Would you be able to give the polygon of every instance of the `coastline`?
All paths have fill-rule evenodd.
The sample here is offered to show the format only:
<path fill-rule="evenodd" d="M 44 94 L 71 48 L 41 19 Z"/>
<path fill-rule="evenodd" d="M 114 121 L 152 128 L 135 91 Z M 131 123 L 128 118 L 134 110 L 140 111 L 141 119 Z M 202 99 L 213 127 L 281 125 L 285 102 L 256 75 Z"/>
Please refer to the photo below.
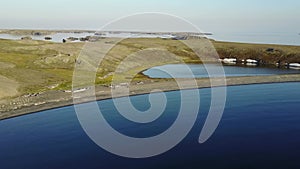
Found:
<path fill-rule="evenodd" d="M 6 94 L 0 100 L 0 120 L 6 119 L 56 108 L 73 105 L 73 101 L 71 88 L 72 84 L 73 69 L 84 43 L 51 43 L 46 41 L 26 40 L 0 40 L 0 44 L 2 59 L 0 62 L 0 74 L 6 78 L 3 78 L 3 84 L 9 84 L 13 79 L 17 85 L 10 85 L 10 90 L 2 89 L 2 93 Z M 199 62 L 199 58 L 180 41 L 172 39 L 150 38 L 130 38 L 116 44 L 115 50 L 111 50 L 96 80 L 99 85 L 95 86 L 97 100 L 112 99 L 110 84 L 112 73 L 117 68 L 115 63 L 120 62 L 132 53 L 157 46 L 164 51 L 175 54 L 175 56 L 167 56 L 162 63 L 160 55 L 153 53 L 149 50 L 146 54 L 150 58 L 145 61 L 138 59 L 131 61 L 135 65 L 135 69 L 126 71 L 119 80 L 123 80 L 132 75 L 155 66 L 167 64 L 176 64 L 181 58 L 186 63 L 194 63 Z M 234 57 L 239 64 L 248 59 L 254 59 L 263 65 L 271 65 L 280 68 L 284 68 L 291 63 L 300 63 L 300 46 L 273 45 L 265 44 L 252 44 L 215 41 L 211 40 L 212 45 L 218 54 L 220 59 L 224 59 L 230 57 Z M 138 74 L 136 78 L 130 85 L 130 93 L 126 95 L 118 95 L 117 97 L 140 95 L 151 93 L 155 88 L 165 92 L 179 90 L 177 84 L 171 79 L 152 79 L 143 75 Z M 300 74 L 291 74 L 289 75 L 255 76 L 239 77 L 228 77 L 226 80 L 228 86 L 239 85 L 270 83 L 287 82 L 300 82 Z M 197 80 L 198 85 L 181 89 L 198 89 L 211 87 L 209 78 L 201 78 Z M 116 43 L 114 38 L 105 38 L 98 42 L 104 46 Z M 216 62 L 218 58 L 208 56 L 202 59 L 208 62 Z M 91 97 L 79 98 L 84 102 L 91 101 Z M 194 38 L 188 39 L 185 41 L 196 42 Z M 28 30 L 23 30 L 28 33 L 33 33 Z M 192 79 L 182 79 L 187 82 Z M 108 60 L 115 60 L 115 62 L 108 62 Z M 30 80 L 33 76 L 35 80 Z M 22 30 L 16 30 L 17 33 Z M 90 90 L 89 86 L 86 90 Z"/>
<path fill-rule="evenodd" d="M 0 121 L 17 117 L 30 114 L 37 113 L 48 110 L 74 105 L 73 100 L 71 93 L 64 93 L 64 95 L 57 95 L 57 93 L 53 92 L 52 98 L 48 100 L 42 100 L 42 96 L 40 99 L 45 103 L 37 105 L 27 106 L 23 105 L 21 108 L 14 110 L 7 111 L 0 114 Z M 174 81 L 168 80 L 169 81 L 164 80 L 150 83 L 147 83 L 143 85 L 130 85 L 130 95 L 119 95 L 113 98 L 141 95 L 148 94 L 154 89 L 160 89 L 161 91 L 168 92 L 180 90 L 198 89 L 214 87 L 220 87 L 225 85 L 220 85 L 216 84 L 212 87 L 209 78 L 204 78 L 202 79 L 196 79 L 198 85 L 192 87 L 187 86 L 183 89 L 179 89 Z M 260 76 L 234 77 L 226 77 L 226 86 L 236 86 L 243 85 L 260 84 L 277 83 L 296 82 L 300 82 L 300 74 L 293 74 L 289 75 L 282 75 Z M 96 101 L 112 99 L 111 93 L 111 89 L 107 87 L 100 86 L 96 86 Z M 83 100 L 79 104 L 87 102 L 95 101 L 89 97 L 79 98 Z M 189 79 L 183 79 L 184 81 L 189 82 Z M 222 79 L 214 78 L 216 80 L 220 80 Z M 39 99 L 40 95 L 36 97 Z"/>

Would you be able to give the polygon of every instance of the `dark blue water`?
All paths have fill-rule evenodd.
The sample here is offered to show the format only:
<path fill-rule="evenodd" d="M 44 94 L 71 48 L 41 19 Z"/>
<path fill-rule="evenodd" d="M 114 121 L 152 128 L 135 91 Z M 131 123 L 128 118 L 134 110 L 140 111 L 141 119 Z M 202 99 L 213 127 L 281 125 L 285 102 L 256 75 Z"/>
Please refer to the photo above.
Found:
<path fill-rule="evenodd" d="M 169 64 L 167 65 L 159 66 L 151 68 L 143 72 L 146 75 L 152 78 L 172 78 L 169 73 L 173 74 L 173 78 L 191 78 L 189 71 L 191 71 L 196 78 L 204 78 L 209 77 L 207 71 L 207 70 L 204 65 L 200 64 L 190 64 L 186 65 L 178 64 Z M 261 76 L 281 74 L 291 74 L 300 73 L 300 70 L 287 69 L 283 69 L 267 67 L 247 66 L 223 65 L 223 68 L 225 72 L 226 77 L 249 76 Z M 207 64 L 205 65 L 209 67 L 209 70 L 213 70 L 212 71 L 220 69 L 221 65 L 215 64 Z M 210 77 L 220 77 L 220 75 L 217 71 L 215 74 L 210 74 Z M 187 69 L 187 65 L 188 67 L 190 69 Z"/>
<path fill-rule="evenodd" d="M 268 168 L 273 169 L 280 168 L 300 168 L 299 158 L 300 154 L 300 83 L 283 83 L 276 84 L 252 85 L 229 87 L 226 108 L 221 123 L 212 137 L 204 144 L 198 144 L 198 138 L 207 114 L 210 103 L 210 89 L 193 90 L 201 95 L 201 106 L 196 124 L 188 136 L 172 150 L 158 156 L 146 159 L 128 159 L 113 155 L 101 149 L 89 139 L 81 128 L 74 111 L 73 107 L 66 107 L 0 121 L 0 169 L 7 169 L 13 168 L 23 169 L 47 168 L 78 169 L 86 168 L 91 169 L 104 169 L 167 168 L 179 168 L 184 169 L 203 168 L 207 169 L 212 168 Z M 156 135 L 169 127 L 177 116 L 178 106 L 180 101 L 179 92 L 167 92 L 168 103 L 167 108 L 162 117 L 152 123 L 141 125 L 130 123 L 119 115 L 112 104 L 112 99 L 98 102 L 106 118 L 113 127 L 123 133 L 131 136 L 146 137 Z M 130 97 L 139 110 L 148 109 L 147 95 Z"/>

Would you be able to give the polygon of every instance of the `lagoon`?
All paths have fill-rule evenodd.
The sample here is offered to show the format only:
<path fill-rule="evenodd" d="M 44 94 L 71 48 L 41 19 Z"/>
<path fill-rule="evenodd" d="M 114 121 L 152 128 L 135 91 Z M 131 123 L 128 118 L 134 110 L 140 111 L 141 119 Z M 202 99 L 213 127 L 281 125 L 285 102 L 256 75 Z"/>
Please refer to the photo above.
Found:
<path fill-rule="evenodd" d="M 209 77 L 208 73 L 206 68 L 209 68 L 209 70 L 218 70 L 223 67 L 225 74 L 226 77 L 250 76 L 265 76 L 269 75 L 290 74 L 295 74 L 300 73 L 300 70 L 288 69 L 281 69 L 272 67 L 258 66 L 249 66 L 245 65 L 241 66 L 232 65 L 210 64 L 186 64 L 188 65 L 180 64 L 169 64 L 167 65 L 159 66 L 151 68 L 143 72 L 143 74 L 148 76 L 152 78 L 172 78 L 170 74 L 172 74 L 174 79 L 175 78 L 193 78 L 193 76 L 196 78 L 205 78 Z M 222 75 L 217 72 L 214 74 L 210 74 L 210 77 L 222 77 Z M 191 70 L 192 74 L 189 73 Z"/>

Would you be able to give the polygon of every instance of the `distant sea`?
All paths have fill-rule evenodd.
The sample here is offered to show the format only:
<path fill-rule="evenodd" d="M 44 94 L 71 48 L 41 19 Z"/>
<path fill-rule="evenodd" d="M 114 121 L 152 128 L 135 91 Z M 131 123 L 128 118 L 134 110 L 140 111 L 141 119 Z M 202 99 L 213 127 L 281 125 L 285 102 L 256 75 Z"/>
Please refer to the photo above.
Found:
<path fill-rule="evenodd" d="M 300 46 L 300 31 L 298 32 L 276 32 L 272 33 L 268 32 L 243 32 L 245 33 L 239 32 L 233 32 L 235 33 L 229 32 L 213 32 L 213 35 L 208 35 L 207 37 L 218 41 L 235 42 L 249 43 L 268 44 L 292 45 L 295 45 Z M 95 34 L 87 33 L 78 34 L 70 33 L 59 33 L 57 34 L 51 35 L 52 39 L 51 41 L 58 42 L 62 42 L 62 39 L 65 39 L 69 37 L 77 37 L 77 38 L 89 36 L 93 36 Z M 127 33 L 121 33 L 113 34 L 109 33 L 104 36 L 107 37 L 122 37 L 120 38 L 133 37 L 137 38 L 142 37 L 152 38 L 159 37 L 171 37 L 168 35 L 163 35 L 159 36 L 155 35 L 139 34 L 131 33 L 133 34 Z M 21 39 L 21 34 L 20 36 L 5 34 L 0 34 L 0 38 L 5 39 L 10 39 L 14 40 Z M 44 36 L 33 36 L 31 37 L 35 40 L 44 40 Z"/>
<path fill-rule="evenodd" d="M 222 33 L 218 32 L 213 32 L 213 35 L 207 37 L 220 41 L 238 42 L 249 43 L 270 44 L 292 45 L 295 45 L 300 46 L 300 29 L 299 32 L 272 32 L 274 33 L 268 32 L 270 33 L 262 32 L 240 32 L 230 33 L 226 32 Z"/>

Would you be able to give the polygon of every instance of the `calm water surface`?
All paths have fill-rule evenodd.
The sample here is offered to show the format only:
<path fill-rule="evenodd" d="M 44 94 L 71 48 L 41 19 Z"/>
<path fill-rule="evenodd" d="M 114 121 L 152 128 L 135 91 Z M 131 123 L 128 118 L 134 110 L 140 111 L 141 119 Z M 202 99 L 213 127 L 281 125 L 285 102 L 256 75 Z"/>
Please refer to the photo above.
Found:
<path fill-rule="evenodd" d="M 201 64 L 191 64 L 187 65 L 179 64 L 169 64 L 167 65 L 159 66 L 151 68 L 143 72 L 146 75 L 152 78 L 171 78 L 173 77 L 169 74 L 172 74 L 174 78 L 193 78 L 191 77 L 202 78 L 209 77 L 205 66 Z M 246 66 L 224 65 L 223 68 L 227 77 L 242 76 L 263 76 L 267 75 L 286 74 L 291 74 L 300 73 L 300 70 L 286 69 L 282 69 L 266 67 L 248 66 Z M 208 70 L 217 70 L 221 68 L 223 66 L 216 64 L 206 64 Z M 217 72 L 215 73 L 210 74 L 211 77 L 217 77 L 223 75 Z M 189 73 L 191 70 L 192 74 L 192 75 Z"/>
<path fill-rule="evenodd" d="M 213 36 L 208 36 L 208 37 L 221 41 L 237 42 L 248 43 L 269 44 L 291 45 L 293 45 L 300 46 L 300 32 L 214 32 Z"/>
<path fill-rule="evenodd" d="M 190 133 L 182 142 L 169 152 L 158 156 L 146 159 L 128 159 L 113 155 L 101 149 L 89 139 L 80 126 L 73 108 L 71 106 L 0 121 L 0 169 L 7 169 L 15 168 L 22 169 L 48 168 L 79 169 L 85 168 L 92 169 L 113 169 L 168 168 L 195 169 L 203 168 L 207 169 L 212 168 L 268 168 L 272 169 L 291 168 L 300 168 L 299 158 L 300 150 L 300 83 L 280 83 L 274 84 L 236 86 L 228 88 L 228 97 L 223 118 L 218 128 L 212 137 L 204 144 L 198 144 L 198 138 L 208 112 L 210 101 L 210 89 L 192 90 L 199 93 L 201 97 L 201 106 L 196 124 Z M 180 100 L 180 91 L 166 93 L 168 100 L 167 108 L 162 116 L 157 120 L 151 123 L 142 125 L 131 123 L 118 114 L 111 99 L 98 102 L 108 122 L 117 130 L 127 135 L 139 137 L 147 137 L 159 134 L 170 126 L 177 116 Z M 133 104 L 140 110 L 146 110 L 149 106 L 148 95 L 131 96 Z"/>

